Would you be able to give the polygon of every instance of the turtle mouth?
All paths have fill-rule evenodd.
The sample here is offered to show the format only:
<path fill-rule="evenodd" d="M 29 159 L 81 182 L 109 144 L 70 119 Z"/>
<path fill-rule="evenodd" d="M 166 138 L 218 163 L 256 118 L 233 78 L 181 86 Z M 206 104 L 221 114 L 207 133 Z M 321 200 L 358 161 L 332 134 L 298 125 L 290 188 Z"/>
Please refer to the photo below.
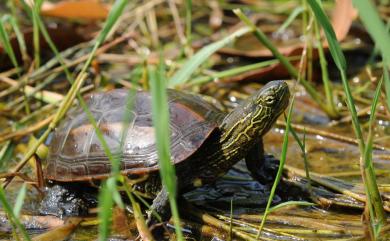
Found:
<path fill-rule="evenodd" d="M 289 103 L 290 95 L 289 89 L 287 85 L 287 83 L 285 88 L 283 88 L 282 92 L 283 90 L 282 97 L 282 108 L 285 109 L 286 109 Z"/>
<path fill-rule="evenodd" d="M 277 114 L 277 116 L 284 112 L 284 111 L 287 107 L 289 103 L 290 95 L 289 89 L 287 83 L 285 82 L 281 82 L 279 92 L 280 99 L 279 104 L 279 110 Z"/>

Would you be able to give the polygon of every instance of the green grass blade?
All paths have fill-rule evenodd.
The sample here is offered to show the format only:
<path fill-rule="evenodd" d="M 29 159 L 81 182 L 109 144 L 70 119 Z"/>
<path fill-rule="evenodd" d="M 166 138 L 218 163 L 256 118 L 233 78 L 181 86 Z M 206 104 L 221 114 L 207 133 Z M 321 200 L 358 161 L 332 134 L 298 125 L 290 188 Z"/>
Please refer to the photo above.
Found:
<path fill-rule="evenodd" d="M 23 61 L 28 61 L 29 59 L 29 58 L 25 41 L 24 36 L 19 27 L 18 22 L 16 18 L 12 16 L 10 19 L 10 22 L 12 26 L 16 36 L 16 38 L 18 42 Z M 26 62 L 25 63 L 26 65 Z"/>
<path fill-rule="evenodd" d="M 296 17 L 304 11 L 304 8 L 300 6 L 299 6 L 295 8 L 288 17 L 278 29 L 276 32 L 279 33 L 283 33 L 288 27 L 296 18 Z"/>
<path fill-rule="evenodd" d="M 35 1 L 31 11 L 32 15 L 33 31 L 33 36 L 34 56 L 34 63 L 36 68 L 39 68 L 40 64 L 40 57 L 41 53 L 40 44 L 39 27 L 37 21 L 37 16 L 39 16 L 41 6 L 43 2 L 43 0 L 38 0 L 36 1 Z"/>
<path fill-rule="evenodd" d="M 233 11 L 252 31 L 254 35 L 265 47 L 269 49 L 272 53 L 281 63 L 286 69 L 290 75 L 294 78 L 298 78 L 298 71 L 289 61 L 285 56 L 280 53 L 278 49 L 274 46 L 269 38 L 258 28 L 251 21 L 240 9 L 234 9 Z M 323 98 L 319 95 L 317 90 L 306 80 L 300 77 L 300 82 L 304 87 L 308 93 L 313 99 L 330 117 L 334 118 L 338 118 L 338 113 L 333 113 L 328 107 L 326 103 L 324 103 Z"/>
<path fill-rule="evenodd" d="M 359 142 L 359 146 L 362 154 L 364 149 L 364 145 L 363 137 L 361 129 L 359 122 L 357 118 L 357 114 L 354 102 L 352 96 L 350 88 L 346 78 L 346 72 L 345 74 L 346 67 L 346 63 L 345 58 L 338 43 L 337 39 L 329 20 L 325 14 L 322 9 L 315 0 L 309 0 L 308 2 L 314 13 L 317 19 L 318 23 L 320 23 L 323 29 L 324 29 L 325 35 L 329 44 L 329 47 L 333 60 L 338 68 L 341 75 L 343 85 L 347 99 L 347 104 L 349 109 L 351 113 L 354 130 L 356 135 Z"/>
<path fill-rule="evenodd" d="M 104 41 L 112 27 L 117 20 L 121 14 L 128 1 L 129 0 L 117 0 L 114 4 L 110 12 L 107 20 L 102 30 L 99 34 L 92 50 L 89 56 L 82 69 L 75 80 L 67 94 L 63 100 L 53 120 L 49 125 L 48 129 L 43 133 L 39 139 L 27 152 L 24 157 L 12 171 L 15 172 L 19 171 L 27 162 L 36 151 L 40 144 L 44 142 L 51 131 L 56 127 L 59 122 L 64 116 L 72 104 L 75 97 L 77 96 L 80 102 L 83 103 L 83 99 L 81 97 L 78 92 L 85 80 L 87 75 L 85 74 L 87 69 L 90 65 L 93 59 L 98 48 Z M 5 187 L 12 181 L 13 177 L 10 177 L 4 182 L 3 187 Z"/>
<path fill-rule="evenodd" d="M 176 197 L 177 193 L 175 167 L 171 164 L 170 139 L 170 134 L 169 111 L 167 95 L 165 86 L 166 82 L 163 70 L 162 60 L 160 60 L 160 65 L 157 71 L 154 67 L 148 67 L 148 73 L 152 96 L 152 108 L 153 124 L 155 128 L 156 142 L 159 161 L 160 173 L 163 185 L 165 186 L 168 192 L 171 210 L 174 221 L 177 240 L 184 240 L 180 225 L 180 220 L 178 211 Z"/>
<path fill-rule="evenodd" d="M 234 68 L 214 73 L 210 75 L 206 76 L 201 76 L 193 79 L 189 81 L 189 84 L 196 85 L 204 84 L 211 81 L 218 79 L 225 78 L 230 76 L 234 76 L 253 70 L 257 70 L 263 68 L 279 63 L 279 60 L 271 59 L 273 60 L 269 60 L 263 61 L 259 63 L 251 64 Z"/>
<path fill-rule="evenodd" d="M 22 7 L 27 14 L 31 20 L 33 19 L 32 10 L 28 4 L 27 5 L 26 0 L 21 0 L 20 2 L 22 6 Z"/>
<path fill-rule="evenodd" d="M 9 161 L 12 160 L 13 156 L 13 152 L 15 147 L 15 144 L 14 143 L 10 141 L 7 141 L 2 143 L 3 145 L 1 149 L 0 150 L 0 171 L 3 172 L 8 171 L 3 169 L 5 167 L 6 167 Z"/>
<path fill-rule="evenodd" d="M 251 31 L 249 28 L 241 28 L 228 36 L 214 43 L 208 45 L 204 47 L 194 55 L 183 65 L 181 69 L 176 72 L 171 78 L 169 82 L 169 87 L 174 87 L 187 82 L 191 76 L 199 66 L 203 63 L 214 53 L 218 50 L 234 40 L 239 37 Z"/>
<path fill-rule="evenodd" d="M 79 74 L 61 105 L 54 119 L 50 125 L 48 130 L 44 133 L 34 147 L 30 149 L 22 161 L 18 165 L 14 170 L 19 170 L 27 161 L 35 151 L 39 145 L 46 138 L 48 134 L 57 124 L 63 117 L 71 105 L 77 93 L 81 104 L 86 111 L 90 121 L 94 124 L 95 131 L 97 129 L 97 125 L 90 113 L 81 97 L 78 93 L 78 89 L 80 88 L 86 77 L 85 73 L 95 55 L 97 49 L 104 41 L 112 27 L 121 14 L 128 1 L 129 0 L 117 0 L 112 8 L 105 24 L 96 41 L 92 51 Z M 110 217 L 111 213 L 111 208 L 114 200 L 122 207 L 120 196 L 116 189 L 116 181 L 114 181 L 112 185 L 108 185 L 104 189 L 104 193 L 99 196 L 102 201 L 101 216 Z M 101 231 L 100 240 L 106 240 L 109 234 L 109 220 L 107 219 L 99 225 L 99 230 Z M 110 150 L 101 135 L 97 134 L 105 150 L 107 156 L 110 157 Z M 34 13 L 37 27 L 41 22 L 38 13 Z M 113 169 L 116 170 L 115 165 L 112 156 L 109 160 L 113 162 Z M 57 52 L 54 43 L 51 46 L 54 52 L 59 53 Z M 48 42 L 51 42 L 49 37 L 47 37 Z M 105 193 L 109 191 L 109 195 Z"/>
<path fill-rule="evenodd" d="M 186 42 L 187 48 L 191 48 L 192 36 L 191 37 L 192 31 L 192 0 L 185 0 L 186 18 Z"/>
<path fill-rule="evenodd" d="M 57 48 L 51 38 L 40 16 L 39 15 L 35 16 L 35 14 L 34 14 L 37 24 L 40 30 L 42 35 L 48 44 L 51 49 L 54 53 L 59 63 L 64 67 L 64 71 L 66 75 L 68 80 L 71 84 L 74 82 L 73 77 L 70 72 L 68 68 L 67 69 L 66 64 L 64 60 L 60 54 Z"/>
<path fill-rule="evenodd" d="M 266 207 L 260 226 L 259 226 L 257 235 L 256 240 L 258 240 L 265 223 L 273 199 L 275 195 L 276 189 L 281 179 L 285 162 L 286 160 L 288 147 L 290 127 L 291 127 L 291 119 L 295 98 L 295 96 L 293 96 L 289 106 L 286 123 L 286 127 L 283 139 L 282 150 L 281 156 L 280 157 L 280 161 L 277 174 L 274 181 Z"/>
<path fill-rule="evenodd" d="M 112 195 L 112 190 L 109 189 L 109 182 L 116 182 L 116 179 L 115 179 L 111 177 L 105 182 L 101 185 L 101 189 L 99 193 L 98 204 L 99 202 L 99 209 L 98 218 L 100 221 L 98 231 L 99 229 L 99 240 L 102 241 L 108 240 L 112 219 L 112 213 L 113 199 L 111 195 Z"/>
<path fill-rule="evenodd" d="M 376 117 L 376 110 L 380 95 L 383 81 L 384 78 L 381 78 L 376 89 L 371 107 L 370 114 L 369 122 L 368 123 L 369 127 L 369 131 L 364 152 L 364 159 L 365 169 L 367 177 L 371 177 L 371 176 L 375 177 L 375 171 L 372 160 L 373 146 L 374 133 L 373 128 Z M 369 198 L 367 199 L 368 203 L 374 207 L 374 210 L 371 211 L 371 213 L 375 212 L 375 219 L 378 219 L 372 221 L 373 227 L 374 225 L 374 230 L 380 229 L 378 228 L 386 224 L 386 217 L 383 208 L 381 196 L 377 186 L 376 178 L 367 178 L 368 186 Z"/>
<path fill-rule="evenodd" d="M 18 64 L 15 53 L 11 45 L 10 39 L 8 34 L 5 28 L 6 23 L 10 21 L 10 15 L 5 15 L 1 18 L 0 27 L 0 40 L 2 44 L 4 49 L 9 57 L 14 67 L 18 68 Z"/>
<path fill-rule="evenodd" d="M 29 236 L 18 218 L 16 216 L 8 201 L 7 202 L 6 196 L 2 187 L 0 187 L 0 202 L 2 206 L 2 207 L 6 213 L 12 220 L 11 220 L 17 227 L 22 234 L 24 238 L 24 239 L 29 241 L 31 240 Z"/>
<path fill-rule="evenodd" d="M 346 68 L 346 61 L 338 42 L 336 35 L 327 17 L 321 7 L 317 2 L 316 0 L 308 0 L 308 2 L 314 13 L 318 22 L 320 23 L 323 29 L 329 45 L 329 49 L 335 63 L 338 68 L 341 69 L 345 70 Z"/>
<path fill-rule="evenodd" d="M 118 19 L 121 16 L 124 9 L 127 4 L 128 4 L 129 0 L 116 0 L 111 9 L 102 30 L 96 40 L 96 42 L 91 52 L 92 52 L 89 57 L 85 63 L 83 68 L 80 72 L 85 72 L 91 63 L 93 59 L 97 49 L 105 40 L 107 36 Z"/>
<path fill-rule="evenodd" d="M 19 191 L 15 201 L 15 205 L 14 206 L 13 211 L 16 217 L 20 216 L 19 215 L 24 202 L 27 190 L 26 186 L 26 182 L 25 184 L 24 182 L 20 190 Z"/>
<path fill-rule="evenodd" d="M 114 202 L 123 207 L 122 201 L 116 186 L 119 175 L 119 168 L 120 160 L 118 156 L 114 157 L 111 152 L 94 118 L 88 109 L 84 101 L 80 97 L 79 100 L 83 110 L 86 111 L 88 118 L 94 127 L 96 135 L 101 143 L 106 154 L 112 164 L 112 170 L 113 176 L 106 181 L 105 188 L 101 190 L 99 197 L 103 204 L 99 203 L 100 207 L 99 212 L 99 219 L 102 221 L 99 226 L 99 240 L 107 240 L 110 232 L 111 216 L 112 215 L 111 210 Z M 112 7 L 102 30 L 96 40 L 96 42 L 89 57 L 83 67 L 81 73 L 86 71 L 93 59 L 97 49 L 105 40 L 107 36 L 118 19 L 121 15 L 125 7 L 128 3 L 128 0 L 117 0 Z"/>
<path fill-rule="evenodd" d="M 268 214 L 272 212 L 282 208 L 285 207 L 294 205 L 301 206 L 314 206 L 317 204 L 313 203 L 304 201 L 289 201 L 281 203 L 269 209 Z"/>
<path fill-rule="evenodd" d="M 308 2 L 312 9 L 318 21 L 324 29 L 325 35 L 328 41 L 332 57 L 340 72 L 345 94 L 347 98 L 347 105 L 351 114 L 353 127 L 357 138 L 361 155 L 360 166 L 362 174 L 362 178 L 366 189 L 366 193 L 368 201 L 367 202 L 370 210 L 370 216 L 373 216 L 380 220 L 384 220 L 385 215 L 378 188 L 376 184 L 376 177 L 373 168 L 372 159 L 369 157 L 366 158 L 366 144 L 364 140 L 361 128 L 358 118 L 354 102 L 346 75 L 346 64 L 345 59 L 328 19 L 322 9 L 315 0 L 309 0 Z M 374 227 L 377 225 L 373 222 L 370 224 Z M 372 211 L 371 204 L 373 205 L 374 211 Z"/>
<path fill-rule="evenodd" d="M 362 20 L 363 24 L 370 35 L 373 39 L 376 45 L 380 50 L 382 54 L 384 61 L 389 69 L 390 67 L 390 36 L 384 24 L 380 18 L 378 13 L 374 6 L 372 1 L 368 0 L 353 0 L 353 4 L 358 10 L 361 21 Z"/>
<path fill-rule="evenodd" d="M 385 65 L 383 69 L 384 80 L 386 96 L 386 100 L 389 111 L 390 109 L 390 82 L 389 71 L 389 67 L 388 69 Z"/>
<path fill-rule="evenodd" d="M 310 175 L 309 164 L 306 153 L 306 131 L 304 130 L 302 142 L 300 139 L 294 129 L 290 126 L 290 129 L 291 133 L 298 144 L 301 150 L 303 158 L 306 177 L 308 179 L 308 183 L 307 185 L 311 196 L 312 194 L 312 188 Z"/>
<path fill-rule="evenodd" d="M 338 113 L 335 102 L 333 92 L 333 85 L 329 78 L 328 67 L 328 66 L 323 46 L 322 44 L 319 44 L 317 48 L 319 57 L 319 59 L 321 70 L 322 81 L 328 106 L 331 111 L 335 113 Z M 317 21 L 315 20 L 314 24 L 314 28 L 315 36 L 318 42 L 321 43 L 323 42 L 322 39 Z"/>
<path fill-rule="evenodd" d="M 112 171 L 116 177 L 119 173 L 119 164 L 120 160 L 116 160 L 119 158 L 114 158 L 109 147 L 106 142 L 92 114 L 89 110 L 85 102 L 79 94 L 77 95 L 80 104 L 94 128 L 97 136 L 102 145 L 105 152 L 112 164 Z M 102 30 L 94 46 L 94 50 L 92 52 L 89 57 L 90 61 L 94 56 L 94 54 L 97 48 L 105 39 L 108 33 L 116 21 L 118 19 L 127 3 L 127 1 L 117 1 L 109 15 L 107 21 Z M 52 41 L 39 15 L 35 16 L 35 17 L 42 34 L 56 56 L 58 60 L 64 67 L 65 72 L 69 81 L 72 83 L 74 82 L 70 72 L 66 66 L 65 62 L 61 56 L 55 45 Z M 123 206 L 122 202 L 117 198 L 116 203 Z M 113 193 L 113 197 L 118 197 L 118 193 Z M 89 66 L 88 61 L 84 66 L 84 68 Z"/>

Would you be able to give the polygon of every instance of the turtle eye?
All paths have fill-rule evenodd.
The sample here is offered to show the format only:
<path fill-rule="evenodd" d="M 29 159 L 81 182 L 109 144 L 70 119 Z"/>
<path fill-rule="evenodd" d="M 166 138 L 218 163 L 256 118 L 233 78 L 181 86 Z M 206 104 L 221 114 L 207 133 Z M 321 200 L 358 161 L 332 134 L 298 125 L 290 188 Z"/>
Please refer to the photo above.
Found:
<path fill-rule="evenodd" d="M 274 99 L 275 100 L 273 96 L 266 96 L 264 100 L 266 104 L 271 105 L 274 103 Z"/>

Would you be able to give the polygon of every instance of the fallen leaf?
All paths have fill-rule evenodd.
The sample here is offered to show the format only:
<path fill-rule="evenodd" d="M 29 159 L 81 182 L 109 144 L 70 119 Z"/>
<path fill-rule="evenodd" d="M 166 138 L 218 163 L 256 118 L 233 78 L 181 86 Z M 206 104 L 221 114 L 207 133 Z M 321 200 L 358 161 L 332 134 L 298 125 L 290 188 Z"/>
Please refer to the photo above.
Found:
<path fill-rule="evenodd" d="M 352 0 L 337 0 L 333 11 L 331 20 L 332 26 L 336 34 L 337 40 L 342 41 L 346 37 L 351 27 L 353 21 L 357 16 L 357 12 L 353 7 Z M 273 78 L 282 78 L 289 75 L 283 66 L 279 63 L 262 69 L 250 71 L 239 75 L 224 79 L 223 82 L 231 82 L 247 80 L 251 81 L 255 80 Z M 239 48 L 231 47 L 222 48 L 217 52 L 225 54 L 253 58 L 267 58 L 272 57 L 272 52 L 257 43 L 249 45 L 252 47 L 243 50 Z M 297 39 L 296 41 L 290 41 L 285 43 L 278 47 L 279 52 L 286 56 L 300 56 L 303 50 L 305 43 Z M 313 61 L 319 57 L 317 51 L 313 51 Z M 231 29 L 233 32 L 237 27 L 242 27 L 242 22 Z M 328 46 L 326 40 L 323 45 L 324 49 L 327 50 Z M 293 64 L 297 64 L 299 61 L 292 61 Z M 258 19 L 253 18 L 252 21 L 256 22 Z M 247 37 L 247 35 L 242 37 L 243 38 Z M 240 42 L 240 39 L 236 40 Z"/>
<path fill-rule="evenodd" d="M 332 17 L 331 22 L 337 38 L 338 40 L 342 40 L 346 37 L 354 19 L 357 17 L 357 11 L 353 8 L 352 1 L 350 0 L 336 0 L 336 4 L 334 9 L 332 13 Z"/>
<path fill-rule="evenodd" d="M 60 18 L 73 19 L 94 20 L 105 19 L 107 16 L 110 8 L 109 5 L 101 3 L 97 0 L 70 0 L 66 1 L 63 1 L 56 3 L 45 2 L 42 6 L 41 10 L 41 14 L 44 16 L 56 17 Z"/>

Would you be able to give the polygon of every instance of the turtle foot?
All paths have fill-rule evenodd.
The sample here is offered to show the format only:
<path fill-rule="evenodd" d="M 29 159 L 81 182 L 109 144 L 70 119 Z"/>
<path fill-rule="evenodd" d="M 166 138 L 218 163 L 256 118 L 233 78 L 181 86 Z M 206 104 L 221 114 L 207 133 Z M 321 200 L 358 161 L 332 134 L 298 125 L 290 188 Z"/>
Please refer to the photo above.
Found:
<path fill-rule="evenodd" d="M 45 196 L 40 205 L 39 213 L 45 215 L 51 215 L 59 217 L 76 216 L 84 216 L 88 215 L 88 209 L 95 203 L 88 198 L 88 194 L 92 194 L 90 190 L 86 190 L 79 186 L 77 188 L 73 186 L 61 185 L 55 185 L 48 188 Z M 95 202 L 96 205 L 96 199 Z"/>

